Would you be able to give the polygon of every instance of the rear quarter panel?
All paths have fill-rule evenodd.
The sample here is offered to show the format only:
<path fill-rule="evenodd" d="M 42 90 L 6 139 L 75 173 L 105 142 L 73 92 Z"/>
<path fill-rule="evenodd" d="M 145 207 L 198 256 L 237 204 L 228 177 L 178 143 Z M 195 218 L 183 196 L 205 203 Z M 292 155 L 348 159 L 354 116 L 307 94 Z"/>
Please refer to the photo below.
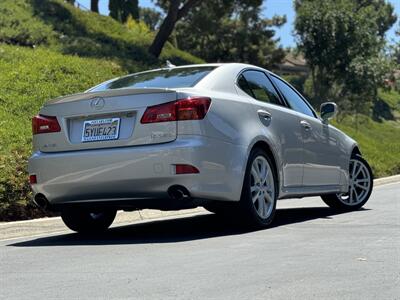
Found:
<path fill-rule="evenodd" d="M 217 173 L 223 175 L 219 180 L 224 180 L 232 192 L 232 200 L 239 201 L 240 197 L 248 154 L 248 148 L 252 141 L 254 134 L 252 128 L 254 124 L 251 121 L 253 111 L 250 103 L 239 96 L 231 93 L 215 92 L 208 90 L 195 90 L 179 91 L 178 98 L 185 98 L 191 96 L 205 96 L 211 98 L 211 105 L 205 119 L 197 121 L 185 121 L 177 122 L 177 128 L 178 138 L 186 136 L 190 136 L 197 135 L 206 137 L 212 143 L 220 147 L 213 148 L 213 152 L 209 152 L 209 157 L 203 159 L 202 165 L 208 168 L 225 169 L 224 173 Z M 223 161 L 220 157 L 224 157 Z"/>
<path fill-rule="evenodd" d="M 231 154 L 231 147 L 226 147 L 218 149 L 218 153 L 210 153 L 210 162 L 213 161 L 213 156 L 226 155 L 226 165 L 229 172 L 226 172 L 227 181 L 232 182 L 236 189 L 236 193 L 240 196 L 248 158 L 251 150 L 256 143 L 261 141 L 267 144 L 273 153 L 277 167 L 279 183 L 283 183 L 281 148 L 279 142 L 280 138 L 274 134 L 278 132 L 269 130 L 261 124 L 253 105 L 252 100 L 249 96 L 239 94 L 234 89 L 234 93 L 212 92 L 198 89 L 196 90 L 180 91 L 178 98 L 184 98 L 190 96 L 206 96 L 212 98 L 212 103 L 205 119 L 200 121 L 178 122 L 178 136 L 191 135 L 201 135 L 216 140 L 221 141 L 228 145 L 237 146 L 233 149 L 240 153 Z"/>

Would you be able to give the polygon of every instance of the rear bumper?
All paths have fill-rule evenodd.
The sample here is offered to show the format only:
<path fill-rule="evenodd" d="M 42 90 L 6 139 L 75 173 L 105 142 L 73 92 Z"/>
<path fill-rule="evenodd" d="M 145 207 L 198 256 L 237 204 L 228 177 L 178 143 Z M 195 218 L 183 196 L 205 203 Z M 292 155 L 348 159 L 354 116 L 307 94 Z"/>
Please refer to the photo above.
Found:
<path fill-rule="evenodd" d="M 222 142 L 215 139 L 199 136 L 179 136 L 175 141 L 163 144 L 66 152 L 54 153 L 35 152 L 29 160 L 29 174 L 37 175 L 37 184 L 31 186 L 35 195 L 41 194 L 45 196 L 51 205 L 61 205 L 65 204 L 99 202 L 105 203 L 127 201 L 131 202 L 136 199 L 142 201 L 148 199 L 150 208 L 155 206 L 149 203 L 155 199 L 168 199 L 167 189 L 174 185 L 184 186 L 193 198 L 215 200 L 238 201 L 240 197 L 246 158 L 246 151 L 245 147 Z M 200 170 L 200 174 L 176 175 L 174 164 L 191 164 Z"/>

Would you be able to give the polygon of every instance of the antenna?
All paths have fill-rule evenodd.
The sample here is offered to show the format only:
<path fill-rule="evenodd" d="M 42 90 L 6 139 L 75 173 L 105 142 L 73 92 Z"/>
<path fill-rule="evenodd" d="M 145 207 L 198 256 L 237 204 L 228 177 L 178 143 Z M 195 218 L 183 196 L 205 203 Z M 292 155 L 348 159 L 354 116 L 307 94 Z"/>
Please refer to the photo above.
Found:
<path fill-rule="evenodd" d="M 166 60 L 166 67 L 169 68 L 173 68 L 177 66 L 173 64 L 168 60 Z"/>

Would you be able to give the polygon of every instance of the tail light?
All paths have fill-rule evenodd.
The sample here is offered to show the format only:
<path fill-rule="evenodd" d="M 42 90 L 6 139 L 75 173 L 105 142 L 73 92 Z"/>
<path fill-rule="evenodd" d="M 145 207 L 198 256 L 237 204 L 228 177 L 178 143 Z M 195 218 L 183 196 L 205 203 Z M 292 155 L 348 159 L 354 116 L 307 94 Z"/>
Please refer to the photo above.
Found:
<path fill-rule="evenodd" d="M 61 128 L 58 122 L 56 117 L 50 116 L 36 115 L 38 116 L 33 117 L 32 120 L 32 131 L 34 135 L 37 134 L 45 133 L 60 132 Z"/>
<path fill-rule="evenodd" d="M 176 101 L 154 106 L 148 107 L 145 112 L 141 119 L 141 124 L 163 122 L 172 121 L 195 120 L 200 120 L 204 118 L 208 111 L 211 103 L 211 99 L 206 97 L 190 97 L 192 98 L 181 99 Z"/>

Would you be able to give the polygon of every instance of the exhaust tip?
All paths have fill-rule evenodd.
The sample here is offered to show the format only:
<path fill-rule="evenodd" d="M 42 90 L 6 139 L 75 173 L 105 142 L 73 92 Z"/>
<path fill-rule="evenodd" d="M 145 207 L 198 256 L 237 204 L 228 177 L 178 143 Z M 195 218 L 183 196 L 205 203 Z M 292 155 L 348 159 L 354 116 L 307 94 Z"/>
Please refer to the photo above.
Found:
<path fill-rule="evenodd" d="M 183 200 L 190 199 L 190 194 L 188 190 L 183 186 L 177 185 L 173 185 L 175 186 L 171 186 L 168 190 L 168 196 L 174 200 Z"/>
<path fill-rule="evenodd" d="M 34 203 L 39 207 L 43 209 L 47 209 L 49 206 L 49 202 L 45 196 L 41 194 L 37 194 L 34 199 Z"/>

